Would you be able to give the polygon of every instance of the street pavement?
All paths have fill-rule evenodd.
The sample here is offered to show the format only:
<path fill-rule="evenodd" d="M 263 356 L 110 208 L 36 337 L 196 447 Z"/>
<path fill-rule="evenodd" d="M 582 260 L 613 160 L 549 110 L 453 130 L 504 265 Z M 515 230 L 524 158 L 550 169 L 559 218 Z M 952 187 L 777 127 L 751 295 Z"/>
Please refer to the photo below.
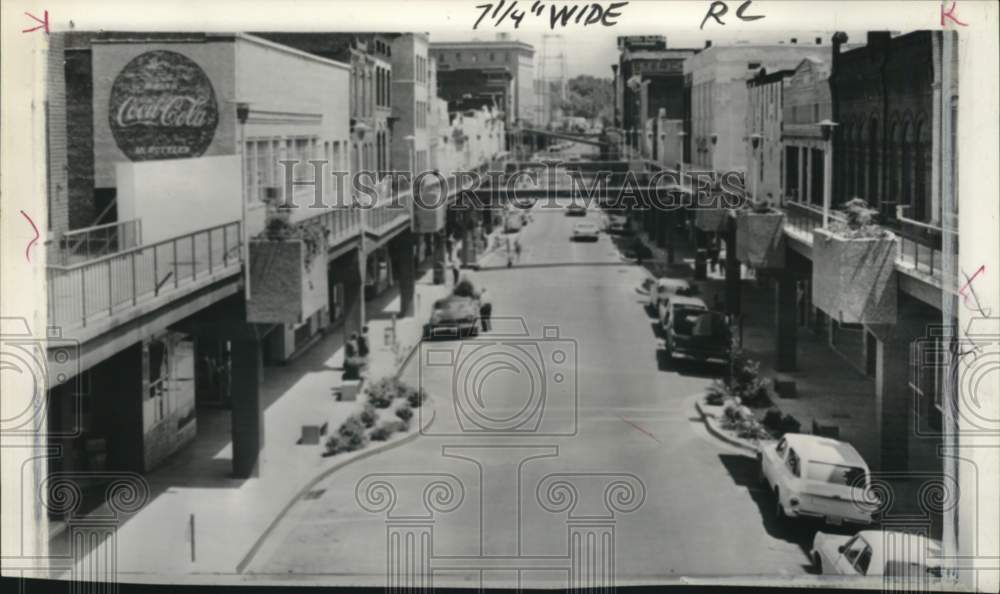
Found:
<path fill-rule="evenodd" d="M 384 584 L 387 573 L 387 533 L 404 521 L 434 526 L 429 546 L 435 585 L 480 585 L 515 585 L 514 566 L 549 567 L 521 573 L 522 584 L 564 585 L 570 514 L 614 525 L 613 574 L 620 583 L 663 581 L 683 576 L 800 575 L 808 572 L 807 553 L 815 528 L 774 524 L 772 498 L 757 487 L 755 459 L 712 438 L 695 415 L 692 401 L 722 369 L 662 365 L 652 318 L 644 310 L 638 288 L 647 272 L 623 259 L 604 233 L 596 243 L 570 242 L 571 225 L 585 219 L 535 207 L 534 221 L 520 232 L 524 252 L 515 267 L 506 268 L 506 258 L 482 262 L 480 270 L 466 273 L 492 296 L 496 329 L 473 340 L 424 343 L 403 372 L 403 380 L 421 384 L 432 396 L 437 416 L 427 432 L 404 446 L 341 469 L 314 486 L 308 497 L 300 499 L 261 545 L 243 574 L 246 580 L 294 579 L 325 584 Z M 423 515 L 427 481 L 413 473 L 453 475 L 461 488 L 453 510 Z M 396 486 L 388 512 L 372 504 L 378 494 L 359 500 L 355 488 L 371 473 Z M 541 424 L 525 423 L 514 436 L 491 433 L 530 408 L 542 384 L 546 390 Z M 558 505 L 569 491 L 537 489 L 540 479 L 554 473 L 571 474 L 567 480 L 576 486 L 577 508 Z M 604 491 L 614 474 L 645 498 L 619 501 Z M 536 374 L 518 370 L 520 352 L 538 356 Z M 481 415 L 478 425 L 460 425 L 456 419 L 463 412 Z M 532 340 L 514 337 L 522 319 Z M 590 211 L 586 219 L 599 223 L 599 213 Z M 481 574 L 468 566 L 495 568 Z"/>

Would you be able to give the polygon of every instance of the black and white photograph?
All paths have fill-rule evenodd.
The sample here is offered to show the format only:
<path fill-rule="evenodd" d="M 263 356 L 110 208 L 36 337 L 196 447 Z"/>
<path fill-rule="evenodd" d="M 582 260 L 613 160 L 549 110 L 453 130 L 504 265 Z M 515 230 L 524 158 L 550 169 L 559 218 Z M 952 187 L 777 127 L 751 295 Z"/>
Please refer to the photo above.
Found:
<path fill-rule="evenodd" d="M 4 1 L 1 236 L 2 577 L 12 591 L 130 592 L 132 587 L 328 588 L 610 591 L 638 586 L 881 589 L 888 591 L 996 592 L 1000 575 L 1000 285 L 998 273 L 998 4 L 976 0 L 875 2 L 725 1 L 325 1 L 97 3 Z"/>

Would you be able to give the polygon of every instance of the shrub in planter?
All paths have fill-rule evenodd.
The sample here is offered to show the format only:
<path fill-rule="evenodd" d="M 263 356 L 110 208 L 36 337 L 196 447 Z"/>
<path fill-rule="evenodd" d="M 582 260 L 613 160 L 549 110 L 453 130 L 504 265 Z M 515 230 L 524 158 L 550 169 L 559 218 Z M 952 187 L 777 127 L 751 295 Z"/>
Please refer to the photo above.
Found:
<path fill-rule="evenodd" d="M 715 380 L 712 385 L 708 388 L 705 400 L 707 404 L 714 406 L 721 406 L 731 395 L 727 387 L 720 380 Z"/>
<path fill-rule="evenodd" d="M 400 406 L 395 412 L 396 416 L 408 426 L 413 416 L 413 410 L 408 406 Z"/>
<path fill-rule="evenodd" d="M 332 435 L 325 441 L 325 455 L 330 456 L 338 454 L 346 450 L 346 441 L 338 435 Z"/>
<path fill-rule="evenodd" d="M 406 396 L 407 402 L 411 408 L 419 408 L 426 400 L 428 395 L 423 388 L 416 389 L 410 388 L 408 393 Z"/>
<path fill-rule="evenodd" d="M 732 374 L 728 383 L 728 389 L 733 395 L 739 397 L 746 405 L 754 407 L 770 406 L 770 398 L 769 393 L 771 384 L 770 380 L 760 376 L 760 363 L 746 356 L 744 352 L 735 347 L 732 352 Z"/>
<path fill-rule="evenodd" d="M 750 209 L 737 210 L 736 225 L 736 248 L 737 258 L 745 264 L 757 269 L 782 269 L 785 263 L 784 226 L 785 214 L 773 208 L 767 200 L 756 202 Z"/>
<path fill-rule="evenodd" d="M 370 428 L 374 426 L 378 417 L 375 407 L 371 403 L 367 403 L 359 415 L 359 419 L 365 428 Z"/>
<path fill-rule="evenodd" d="M 386 441 L 399 427 L 394 423 L 382 423 L 373 429 L 370 433 L 369 438 L 373 441 Z"/>
<path fill-rule="evenodd" d="M 775 408 L 770 408 L 765 414 L 763 421 L 763 425 L 770 430 L 775 431 L 780 429 L 782 421 L 782 415 L 781 411 Z"/>
<path fill-rule="evenodd" d="M 339 428 L 337 434 L 342 440 L 344 444 L 344 451 L 353 451 L 362 448 L 367 442 L 367 438 L 364 425 L 358 416 L 349 417 Z"/>
<path fill-rule="evenodd" d="M 895 323 L 897 315 L 897 277 L 894 270 L 894 263 L 898 255 L 898 243 L 895 235 L 874 223 L 875 212 L 863 200 L 854 199 L 845 204 L 845 221 L 832 221 L 827 229 L 816 229 L 813 234 L 813 303 L 834 319 L 844 323 Z"/>
<path fill-rule="evenodd" d="M 397 379 L 391 377 L 387 377 L 376 381 L 369 385 L 368 390 L 368 402 L 376 408 L 384 409 L 389 407 L 393 399 L 399 396 L 400 392 L 400 385 Z"/>
<path fill-rule="evenodd" d="M 467 277 L 464 277 L 456 284 L 453 290 L 453 295 L 463 297 L 476 298 L 477 293 L 473 284 Z"/>
<path fill-rule="evenodd" d="M 751 418 L 739 422 L 736 427 L 736 432 L 738 437 L 746 439 L 768 439 L 772 437 L 765 427 L 760 424 L 756 419 Z"/>
<path fill-rule="evenodd" d="M 787 413 L 781 420 L 780 429 L 781 433 L 798 433 L 801 428 L 800 422 L 792 416 Z"/>

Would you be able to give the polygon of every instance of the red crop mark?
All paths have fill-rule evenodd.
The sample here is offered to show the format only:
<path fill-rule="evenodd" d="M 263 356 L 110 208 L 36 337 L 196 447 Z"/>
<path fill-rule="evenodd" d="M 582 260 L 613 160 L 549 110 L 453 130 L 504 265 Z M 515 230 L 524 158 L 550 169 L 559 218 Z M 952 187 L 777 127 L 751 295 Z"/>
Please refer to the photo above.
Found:
<path fill-rule="evenodd" d="M 27 12 L 22 13 L 40 24 L 32 28 L 22 30 L 22 33 L 28 33 L 43 29 L 47 35 L 49 32 L 49 14 L 46 9 L 43 14 L 43 20 Z"/>
<path fill-rule="evenodd" d="M 954 14 L 955 9 L 957 4 L 957 0 L 953 0 L 950 8 L 945 12 L 943 1 L 940 7 L 940 26 L 944 27 L 946 18 L 961 26 L 969 26 L 965 23 L 960 21 Z"/>
<path fill-rule="evenodd" d="M 40 234 L 38 228 L 30 217 L 25 211 L 21 210 L 20 212 L 24 218 L 28 221 L 34 231 L 35 235 L 28 243 L 25 250 L 25 255 L 26 259 L 30 264 L 30 250 L 38 240 L 40 238 Z"/>
<path fill-rule="evenodd" d="M 965 292 L 970 286 L 974 279 L 979 275 L 985 271 L 985 265 L 981 265 L 973 274 L 972 276 L 967 278 L 966 284 L 961 287 L 958 292 L 963 298 L 967 298 Z"/>
<path fill-rule="evenodd" d="M 646 435 L 662 445 L 662 442 L 653 434 L 647 430 L 636 423 L 632 422 L 628 420 L 623 417 L 619 416 L 620 419 L 642 433 Z"/>

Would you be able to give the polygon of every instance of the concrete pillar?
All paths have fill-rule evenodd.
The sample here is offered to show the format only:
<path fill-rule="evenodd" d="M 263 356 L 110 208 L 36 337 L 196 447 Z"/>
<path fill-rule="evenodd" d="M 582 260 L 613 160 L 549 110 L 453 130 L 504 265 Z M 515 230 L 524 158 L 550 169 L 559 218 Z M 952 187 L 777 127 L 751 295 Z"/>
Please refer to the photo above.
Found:
<path fill-rule="evenodd" d="M 652 208 L 654 219 L 654 225 L 656 241 L 657 246 L 661 248 L 665 248 L 667 241 L 667 236 L 669 232 L 669 220 L 668 213 L 656 208 Z"/>
<path fill-rule="evenodd" d="M 801 202 L 806 201 L 806 173 L 807 165 L 806 161 L 808 152 L 806 148 L 802 147 L 796 147 L 799 154 L 798 165 L 797 188 L 798 200 Z"/>
<path fill-rule="evenodd" d="M 410 230 L 406 230 L 394 240 L 389 254 L 392 259 L 392 266 L 399 289 L 401 303 L 400 308 L 400 317 L 413 316 L 413 308 L 416 274 L 414 256 L 414 247 L 413 234 Z"/>
<path fill-rule="evenodd" d="M 353 332 L 360 332 L 365 323 L 364 278 L 364 268 L 361 262 L 364 255 L 360 253 L 355 256 L 349 256 L 345 259 L 349 262 L 340 272 L 344 280 L 344 306 L 345 310 L 344 325 L 345 336 L 349 336 Z"/>
<path fill-rule="evenodd" d="M 666 236 L 665 239 L 666 243 L 667 261 L 668 265 L 673 265 L 675 262 L 675 245 L 676 223 L 676 216 L 675 211 L 669 211 L 665 213 Z"/>
<path fill-rule="evenodd" d="M 444 230 L 433 234 L 432 238 L 433 248 L 433 253 L 432 257 L 433 263 L 433 281 L 437 286 L 446 283 L 447 257 L 448 257 L 444 235 Z"/>
<path fill-rule="evenodd" d="M 260 388 L 262 373 L 262 352 L 260 339 L 252 338 L 240 338 L 231 341 L 232 371 L 232 414 L 231 425 L 232 447 L 232 470 L 235 478 L 250 478 L 258 475 L 258 456 L 264 445 L 264 431 L 263 410 L 261 404 Z"/>
<path fill-rule="evenodd" d="M 777 274 L 775 278 L 776 367 L 778 371 L 793 371 L 797 369 L 797 334 L 798 330 L 797 319 L 797 278 L 792 274 L 785 271 Z"/>
<path fill-rule="evenodd" d="M 736 233 L 735 228 L 732 224 L 731 228 L 723 233 L 726 248 L 725 271 L 725 282 L 726 312 L 735 315 L 739 315 L 741 311 L 740 303 L 741 295 L 740 291 L 741 275 L 741 266 L 739 261 L 736 256 Z"/>
<path fill-rule="evenodd" d="M 909 436 L 913 433 L 913 399 L 909 384 L 911 342 L 920 334 L 913 329 L 920 325 L 900 319 L 895 325 L 870 325 L 865 328 L 876 336 L 876 423 L 879 433 L 879 450 L 880 458 L 877 462 L 877 468 L 881 471 L 904 471 L 908 469 Z"/>

